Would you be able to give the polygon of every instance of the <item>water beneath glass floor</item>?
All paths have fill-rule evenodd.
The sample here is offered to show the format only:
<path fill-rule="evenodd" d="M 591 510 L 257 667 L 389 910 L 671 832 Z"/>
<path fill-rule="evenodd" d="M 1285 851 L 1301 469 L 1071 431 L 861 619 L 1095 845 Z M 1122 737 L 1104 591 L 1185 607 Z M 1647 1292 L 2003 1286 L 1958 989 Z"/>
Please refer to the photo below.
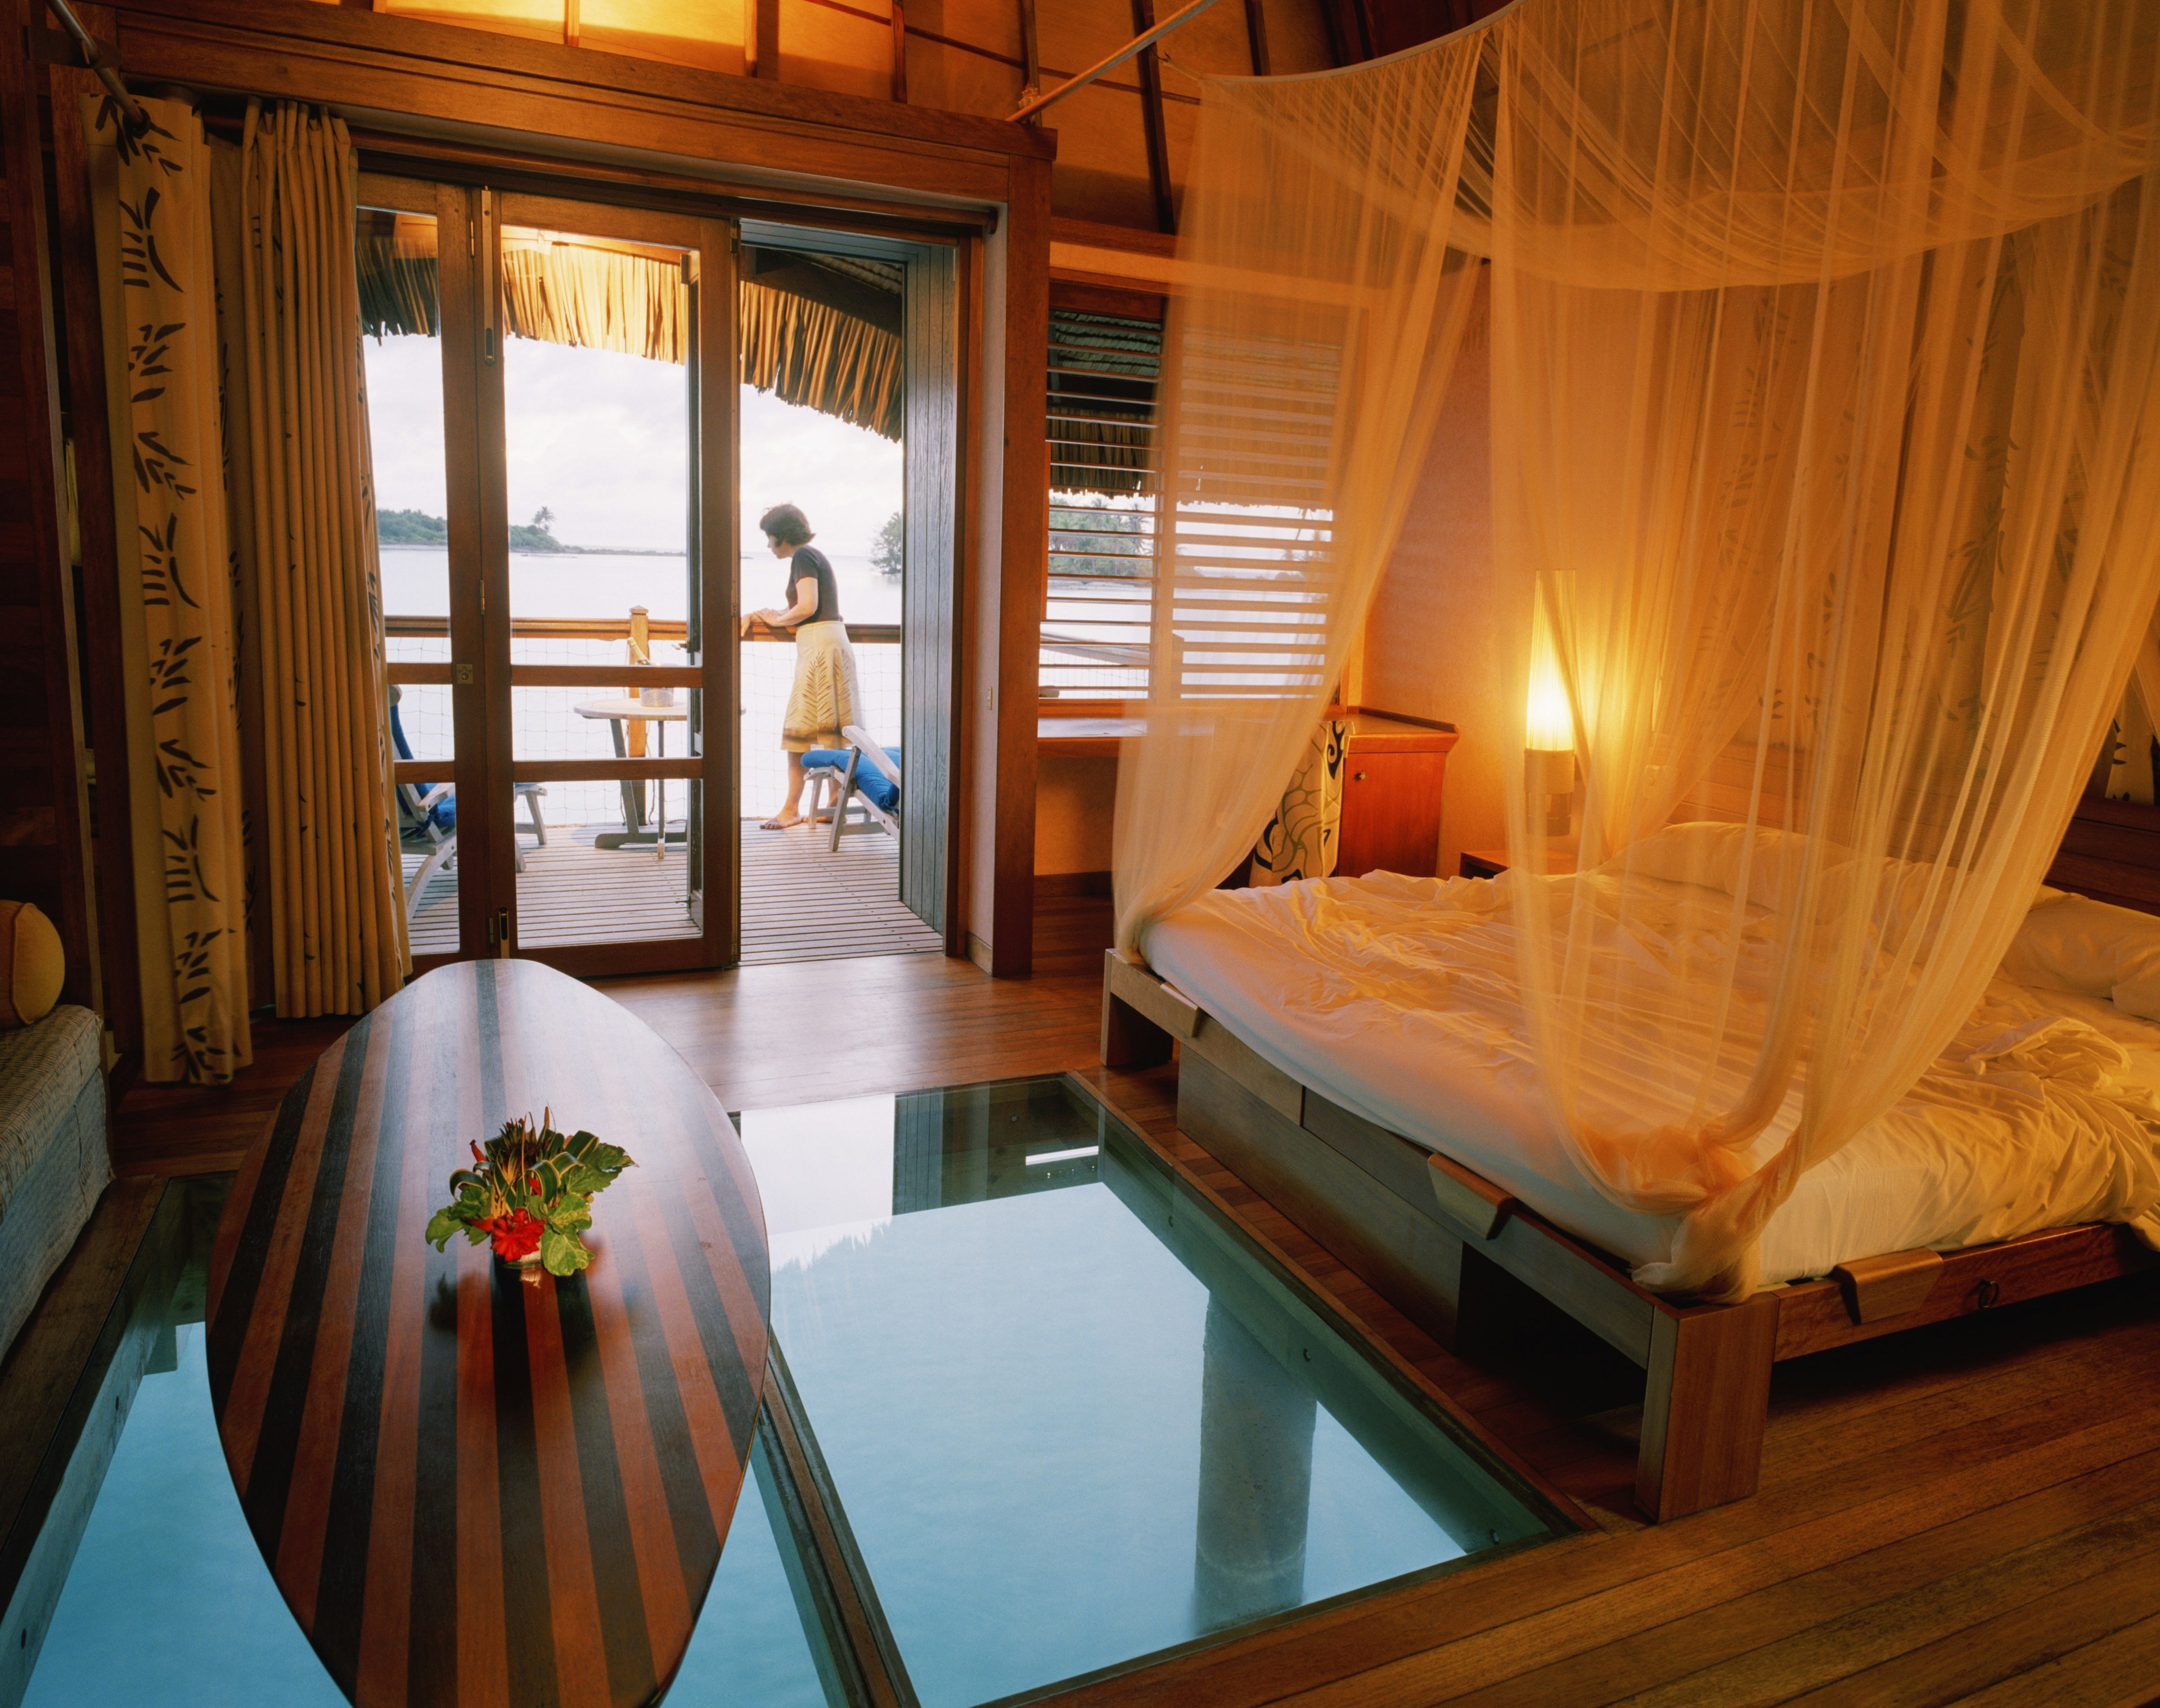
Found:
<path fill-rule="evenodd" d="M 138 1388 L 34 1664 L 23 1708 L 70 1708 L 126 1702 L 132 1708 L 341 1708 L 345 1701 L 286 1607 L 247 1525 L 219 1444 L 208 1387 L 200 1300 L 208 1220 L 199 1217 L 196 1249 L 184 1259 L 179 1283 L 148 1290 L 135 1309 L 134 1332 L 172 1332 L 167 1351 Z M 821 1678 L 822 1639 L 798 1603 L 787 1560 L 796 1546 L 781 1516 L 766 1454 L 756 1449 L 699 1624 L 667 1702 L 704 1708 L 826 1708 L 829 1698 Z M 183 1194 L 203 1188 L 181 1182 L 167 1190 Z"/>
<path fill-rule="evenodd" d="M 1026 1693 L 1550 1532 L 1545 1519 L 1446 1429 L 1420 1398 L 1069 1081 L 1039 1080 L 745 1114 L 742 1132 L 760 1182 L 772 1250 L 774 1332 L 909 1679 L 924 1708 L 959 1708 Z"/>
<path fill-rule="evenodd" d="M 859 1556 L 855 1590 L 889 1632 L 901 1700 L 953 1708 L 1023 1695 L 1550 1533 L 1545 1516 L 1395 1373 L 1072 1084 L 1046 1079 L 761 1112 L 742 1118 L 773 1241 L 773 1319 L 818 1495 Z M 246 1524 L 218 1443 L 205 1372 L 200 1292 L 216 1187 L 177 1182 L 186 1213 L 162 1216 L 140 1259 L 127 1339 L 159 1344 L 128 1410 L 30 1679 L 25 1708 L 124 1701 L 149 1708 L 334 1708 L 341 1700 L 285 1607 Z M 669 1703 L 808 1708 L 851 1702 L 852 1659 L 838 1659 L 795 1488 L 764 1421 L 716 1576 Z"/>

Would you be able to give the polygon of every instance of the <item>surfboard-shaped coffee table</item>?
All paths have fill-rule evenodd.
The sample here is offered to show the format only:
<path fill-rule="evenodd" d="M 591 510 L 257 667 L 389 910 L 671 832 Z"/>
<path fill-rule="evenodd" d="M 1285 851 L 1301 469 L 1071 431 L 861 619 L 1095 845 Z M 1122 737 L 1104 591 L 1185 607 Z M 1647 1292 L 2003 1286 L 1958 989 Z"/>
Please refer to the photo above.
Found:
<path fill-rule="evenodd" d="M 208 1368 L 221 1436 L 247 1520 L 283 1595 L 330 1674 L 354 1703 L 492 1708 L 650 1703 L 679 1668 L 736 1504 L 766 1371 L 770 1280 L 763 1218 L 750 1166 L 733 1127 L 701 1078 L 648 1028 L 606 997 L 535 962 L 456 963 L 428 974 L 358 1023 L 295 1084 L 240 1175 L 223 1217 L 209 1275 Z M 628 1150 L 637 1164 L 595 1200 L 587 1274 L 532 1286 L 460 1236 L 438 1254 L 423 1234 L 471 1142 L 545 1106 L 561 1131 L 588 1129 Z"/>

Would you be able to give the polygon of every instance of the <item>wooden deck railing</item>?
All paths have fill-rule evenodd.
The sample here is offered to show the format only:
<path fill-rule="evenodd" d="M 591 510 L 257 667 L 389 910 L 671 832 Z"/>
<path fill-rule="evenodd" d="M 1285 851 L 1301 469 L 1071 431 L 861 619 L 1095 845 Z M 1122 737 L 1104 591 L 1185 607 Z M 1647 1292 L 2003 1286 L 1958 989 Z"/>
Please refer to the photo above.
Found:
<path fill-rule="evenodd" d="M 512 638 L 590 639 L 629 641 L 632 635 L 632 618 L 512 618 Z M 386 614 L 384 622 L 385 635 L 393 638 L 447 636 L 450 630 L 448 617 Z M 902 636 L 900 624 L 848 623 L 849 640 L 859 645 L 898 645 Z M 680 641 L 688 638 L 688 623 L 680 620 L 646 619 L 642 627 L 651 640 Z M 747 641 L 786 642 L 795 639 L 794 631 L 755 622 L 742 637 Z"/>

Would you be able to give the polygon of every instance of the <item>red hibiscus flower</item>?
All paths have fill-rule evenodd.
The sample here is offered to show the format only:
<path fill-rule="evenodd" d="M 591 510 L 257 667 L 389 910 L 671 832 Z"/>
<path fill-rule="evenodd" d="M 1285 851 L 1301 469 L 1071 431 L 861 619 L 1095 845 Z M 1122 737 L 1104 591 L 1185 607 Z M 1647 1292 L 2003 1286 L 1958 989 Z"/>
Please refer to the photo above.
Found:
<path fill-rule="evenodd" d="M 475 1225 L 491 1235 L 494 1252 L 505 1261 L 513 1263 L 529 1256 L 539 1248 L 543 1226 L 540 1218 L 529 1209 L 520 1208 L 503 1216 L 482 1218 Z"/>

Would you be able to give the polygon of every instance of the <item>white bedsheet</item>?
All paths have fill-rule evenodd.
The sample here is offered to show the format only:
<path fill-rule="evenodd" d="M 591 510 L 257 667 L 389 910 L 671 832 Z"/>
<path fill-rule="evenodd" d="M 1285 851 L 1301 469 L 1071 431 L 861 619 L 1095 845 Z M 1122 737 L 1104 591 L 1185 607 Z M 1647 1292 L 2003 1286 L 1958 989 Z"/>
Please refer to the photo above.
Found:
<path fill-rule="evenodd" d="M 1579 1170 L 1560 1135 L 1540 1082 L 1512 978 L 1499 974 L 1513 956 L 1493 882 L 1377 875 L 1212 894 L 1152 927 L 1142 946 L 1154 969 L 1269 1059 L 1343 1107 L 1472 1167 L 1560 1227 L 1634 1264 L 1666 1260 L 1676 1221 L 1617 1207 Z M 1764 1284 L 1825 1274 L 1838 1263 L 1920 1246 L 1946 1249 L 2080 1221 L 2131 1220 L 2151 1241 L 2160 1233 L 2160 1027 L 2125 1015 L 2105 1001 L 1996 979 L 1974 1017 L 1915 1093 L 1807 1176 L 1765 1228 L 1759 1259 Z M 1773 1154 L 1798 1116 L 1798 1095 L 1757 1146 L 1758 1161 Z"/>

